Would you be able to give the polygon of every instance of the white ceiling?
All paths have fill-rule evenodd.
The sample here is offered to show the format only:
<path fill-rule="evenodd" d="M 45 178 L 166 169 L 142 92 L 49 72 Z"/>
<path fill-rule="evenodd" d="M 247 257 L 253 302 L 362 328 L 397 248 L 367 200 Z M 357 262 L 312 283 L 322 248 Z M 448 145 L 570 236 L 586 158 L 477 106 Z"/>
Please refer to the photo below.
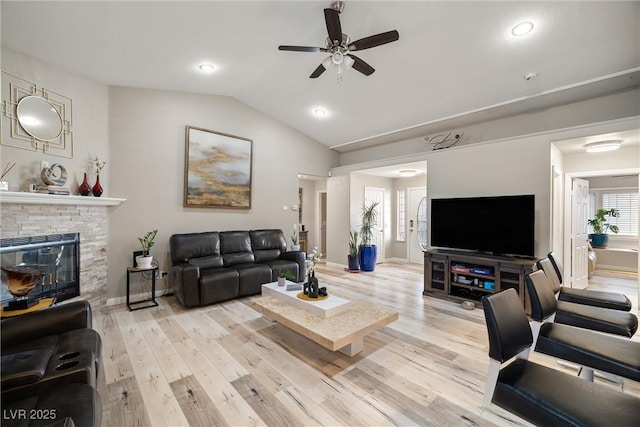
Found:
<path fill-rule="evenodd" d="M 323 9 L 330 7 L 331 1 L 247 1 L 39 2 L 1 1 L 2 45 L 112 85 L 232 96 L 328 146 L 342 152 L 388 141 L 427 135 L 432 126 L 445 123 L 463 124 L 479 118 L 493 118 L 578 100 L 638 85 L 640 70 L 640 2 L 587 1 L 521 2 L 348 1 L 341 16 L 342 30 L 353 40 L 394 29 L 400 33 L 399 41 L 356 53 L 377 70 L 369 78 L 353 70 L 346 70 L 340 83 L 331 69 L 315 80 L 307 77 L 328 54 L 277 51 L 278 45 L 324 46 L 326 36 Z M 534 32 L 517 39 L 510 34 L 511 27 L 524 20 L 535 22 Z M 198 73 L 197 64 L 207 61 L 217 65 L 217 71 L 209 75 Z M 321 121 L 310 113 L 320 105 L 330 112 Z M 527 82 L 523 77 L 532 71 L 539 76 Z"/>

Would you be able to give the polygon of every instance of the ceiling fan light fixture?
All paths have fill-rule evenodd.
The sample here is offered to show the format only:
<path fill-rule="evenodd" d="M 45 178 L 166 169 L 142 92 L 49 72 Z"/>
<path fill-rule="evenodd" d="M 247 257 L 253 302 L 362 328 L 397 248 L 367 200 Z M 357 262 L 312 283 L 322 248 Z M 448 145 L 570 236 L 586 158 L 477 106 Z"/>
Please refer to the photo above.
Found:
<path fill-rule="evenodd" d="M 606 140 L 587 144 L 583 146 L 588 153 L 595 153 L 602 152 L 611 151 L 619 149 L 623 141 L 621 140 Z"/>
<path fill-rule="evenodd" d="M 398 172 L 401 177 L 412 177 L 416 176 L 417 173 L 416 170 L 402 170 Z"/>
<path fill-rule="evenodd" d="M 533 23 L 529 21 L 525 21 L 518 24 L 513 27 L 511 31 L 512 35 L 517 36 L 515 37 L 523 36 L 529 33 L 533 30 L 534 26 L 534 24 Z"/>

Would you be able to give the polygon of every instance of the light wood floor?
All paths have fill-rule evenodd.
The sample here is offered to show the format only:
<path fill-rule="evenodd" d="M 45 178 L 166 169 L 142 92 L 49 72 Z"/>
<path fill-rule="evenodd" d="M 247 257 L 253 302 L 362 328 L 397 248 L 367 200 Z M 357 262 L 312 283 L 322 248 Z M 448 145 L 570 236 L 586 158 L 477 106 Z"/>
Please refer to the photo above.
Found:
<path fill-rule="evenodd" d="M 492 404 L 485 410 L 480 405 L 488 362 L 486 333 L 482 309 L 468 311 L 451 302 L 422 296 L 423 282 L 422 265 L 385 264 L 378 266 L 375 272 L 355 274 L 324 266 L 319 267 L 317 277 L 329 292 L 350 299 L 360 299 L 398 309 L 399 320 L 365 338 L 364 352 L 352 358 L 330 351 L 263 317 L 251 308 L 249 298 L 193 309 L 185 309 L 171 297 L 159 297 L 159 307 L 130 312 L 123 305 L 94 310 L 94 326 L 103 337 L 103 426 L 207 426 L 228 425 L 311 426 L 428 425 L 432 426 L 491 425 L 529 425 Z M 624 392 L 640 395 L 640 386 L 627 380 Z M 561 369 L 551 358 L 534 355 L 533 360 Z"/>

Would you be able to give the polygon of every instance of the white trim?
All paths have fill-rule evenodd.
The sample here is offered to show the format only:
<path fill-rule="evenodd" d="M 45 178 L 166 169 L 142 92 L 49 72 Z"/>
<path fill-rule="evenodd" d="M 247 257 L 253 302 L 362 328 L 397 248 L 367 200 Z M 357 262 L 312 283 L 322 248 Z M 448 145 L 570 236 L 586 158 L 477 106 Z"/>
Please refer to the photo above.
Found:
<path fill-rule="evenodd" d="M 127 199 L 117 198 L 108 198 L 68 195 L 43 194 L 39 193 L 21 192 L 0 192 L 0 203 L 7 204 L 28 204 L 51 205 L 74 205 L 97 206 L 118 206 Z"/>
<path fill-rule="evenodd" d="M 150 297 L 150 291 L 141 293 L 135 294 L 130 295 L 130 304 L 135 304 L 139 300 L 146 299 Z M 120 297 L 108 298 L 105 305 L 110 306 L 124 304 L 126 303 L 126 295 Z M 156 299 L 166 294 L 172 292 L 172 290 L 168 288 L 163 289 L 156 289 L 155 294 Z M 159 283 L 156 281 L 156 285 Z"/>

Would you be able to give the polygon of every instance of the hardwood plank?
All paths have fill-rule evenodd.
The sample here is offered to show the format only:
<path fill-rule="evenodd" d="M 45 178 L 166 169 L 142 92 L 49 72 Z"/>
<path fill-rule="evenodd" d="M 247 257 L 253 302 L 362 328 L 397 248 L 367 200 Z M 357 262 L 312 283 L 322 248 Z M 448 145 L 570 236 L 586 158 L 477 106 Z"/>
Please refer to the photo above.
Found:
<path fill-rule="evenodd" d="M 176 397 L 181 408 L 190 426 L 222 426 L 226 425 L 226 421 L 223 416 L 217 409 L 197 380 L 194 376 L 188 376 L 170 383 L 171 389 Z"/>
<path fill-rule="evenodd" d="M 146 411 L 146 407 L 136 380 L 132 377 L 128 377 L 107 385 L 107 395 L 103 397 L 103 410 L 104 412 L 102 426 L 107 427 L 138 426 L 150 426 L 151 422 Z"/>
<path fill-rule="evenodd" d="M 275 396 L 266 390 L 264 386 L 250 374 L 235 380 L 231 383 L 242 397 L 243 397 L 266 424 L 270 426 L 297 426 L 301 425 L 301 421 L 285 408 Z"/>

